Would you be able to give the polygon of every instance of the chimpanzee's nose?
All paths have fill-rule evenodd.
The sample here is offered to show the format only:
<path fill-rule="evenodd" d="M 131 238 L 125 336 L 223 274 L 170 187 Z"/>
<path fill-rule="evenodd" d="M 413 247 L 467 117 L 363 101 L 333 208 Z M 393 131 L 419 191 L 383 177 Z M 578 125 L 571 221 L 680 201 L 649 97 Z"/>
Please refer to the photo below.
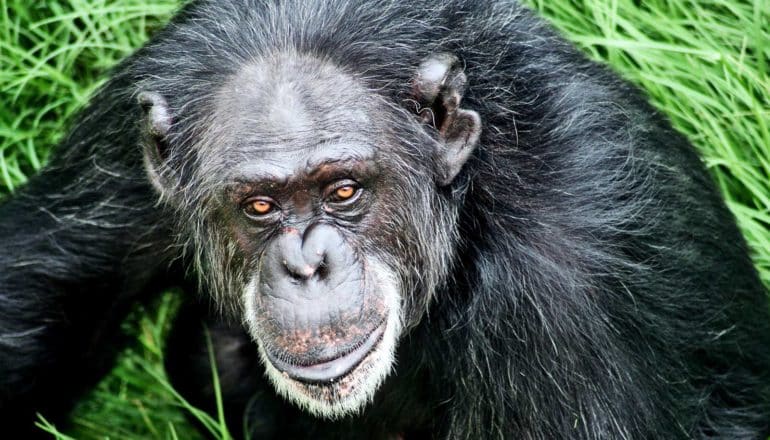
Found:
<path fill-rule="evenodd" d="M 302 235 L 298 229 L 288 229 L 277 241 L 277 248 L 272 251 L 277 253 L 277 258 L 286 275 L 298 281 L 306 281 L 311 279 L 326 280 L 330 277 L 334 277 L 344 266 L 344 241 L 341 235 L 334 227 L 323 224 L 315 224 L 306 229 Z"/>

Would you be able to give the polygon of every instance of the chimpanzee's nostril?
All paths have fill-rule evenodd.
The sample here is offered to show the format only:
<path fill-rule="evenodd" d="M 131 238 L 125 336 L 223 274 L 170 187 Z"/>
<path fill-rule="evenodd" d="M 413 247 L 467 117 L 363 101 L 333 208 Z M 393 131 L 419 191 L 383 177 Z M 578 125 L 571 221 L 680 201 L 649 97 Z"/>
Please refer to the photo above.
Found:
<path fill-rule="evenodd" d="M 329 276 L 329 269 L 327 264 L 326 263 L 326 259 L 324 258 L 319 265 L 314 276 L 320 280 L 326 280 Z"/>
<path fill-rule="evenodd" d="M 283 260 L 283 266 L 287 275 L 294 280 L 298 281 L 302 281 L 307 280 L 313 277 L 317 274 L 319 267 L 318 265 L 302 264 L 293 264 L 287 260 Z"/>
<path fill-rule="evenodd" d="M 296 282 L 300 282 L 304 280 L 305 278 L 303 275 L 297 272 L 293 271 L 287 267 L 286 268 L 286 275 L 288 275 L 292 280 Z"/>

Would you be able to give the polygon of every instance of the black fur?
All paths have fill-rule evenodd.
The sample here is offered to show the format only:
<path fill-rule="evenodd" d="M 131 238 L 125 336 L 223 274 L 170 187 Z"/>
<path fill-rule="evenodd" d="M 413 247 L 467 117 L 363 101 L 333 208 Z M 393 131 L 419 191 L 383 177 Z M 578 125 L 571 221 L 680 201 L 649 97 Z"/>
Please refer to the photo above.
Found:
<path fill-rule="evenodd" d="M 192 2 L 149 44 L 123 63 L 90 105 L 45 172 L 0 209 L 0 411 L 5 425 L 19 423 L 34 410 L 60 410 L 103 369 L 116 323 L 128 304 L 179 280 L 172 262 L 192 238 L 168 221 L 143 173 L 136 96 L 141 89 L 160 92 L 178 116 L 173 139 L 179 146 L 202 134 L 217 85 L 255 55 L 290 48 L 329 60 L 368 81 L 367 86 L 400 108 L 409 107 L 410 82 L 420 61 L 437 52 L 453 53 L 463 61 L 469 84 L 462 105 L 479 113 L 484 127 L 476 154 L 442 196 L 460 209 L 453 271 L 434 295 L 419 325 L 401 339 L 396 370 L 362 414 L 331 422 L 312 418 L 277 398 L 262 375 L 255 348 L 241 329 L 211 322 L 232 427 L 241 426 L 240 412 L 246 410 L 248 427 L 265 438 L 690 438 L 763 438 L 770 428 L 770 325 L 766 296 L 732 217 L 692 148 L 631 86 L 583 56 L 527 10 L 510 1 L 387 2 L 222 0 Z M 189 306 L 172 337 L 169 367 L 177 386 L 201 404 L 213 401 L 203 383 L 209 375 L 197 322 L 199 308 Z M 195 185 L 196 152 L 179 149 L 169 156 L 184 185 Z"/>

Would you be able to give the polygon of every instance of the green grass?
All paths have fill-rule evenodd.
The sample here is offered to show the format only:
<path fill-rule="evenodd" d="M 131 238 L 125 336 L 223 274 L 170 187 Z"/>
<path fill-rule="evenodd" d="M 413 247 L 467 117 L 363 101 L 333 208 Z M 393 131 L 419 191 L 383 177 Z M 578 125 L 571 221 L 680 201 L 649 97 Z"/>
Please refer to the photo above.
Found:
<path fill-rule="evenodd" d="M 616 71 L 646 89 L 654 105 L 669 116 L 676 128 L 686 134 L 702 154 L 750 244 L 763 280 L 770 286 L 770 66 L 770 0 L 741 1 L 729 0 L 529 0 L 530 3 L 592 57 L 610 64 Z M 12 193 L 45 163 L 50 151 L 65 132 L 73 114 L 103 80 L 110 66 L 142 44 L 170 15 L 179 3 L 171 0 L 50 0 L 42 3 L 25 0 L 0 0 L 0 177 L 0 194 Z M 124 352 L 112 373 L 76 408 L 66 434 L 75 438 L 149 438 L 186 439 L 199 437 L 184 416 L 192 411 L 221 439 L 227 436 L 221 422 L 191 409 L 168 385 L 162 369 L 162 349 L 165 332 L 179 299 L 171 293 L 146 309 L 137 309 L 124 325 L 125 331 L 136 336 L 136 343 Z M 41 419 L 41 426 L 56 434 L 57 429 Z"/>

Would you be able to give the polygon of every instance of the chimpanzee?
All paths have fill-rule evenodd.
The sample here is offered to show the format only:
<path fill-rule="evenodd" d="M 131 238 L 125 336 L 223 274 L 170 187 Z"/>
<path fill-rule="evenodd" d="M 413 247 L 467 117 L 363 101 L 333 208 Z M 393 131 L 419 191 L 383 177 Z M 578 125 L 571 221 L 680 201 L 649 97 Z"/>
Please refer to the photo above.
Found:
<path fill-rule="evenodd" d="M 188 4 L 152 41 L 124 62 L 88 106 L 46 170 L 0 208 L 0 409 L 5 430 L 29 423 L 34 410 L 56 415 L 109 366 L 118 322 L 132 303 L 185 280 L 188 268 L 228 321 L 193 301 L 183 309 L 169 341 L 168 368 L 175 385 L 196 405 L 214 404 L 205 336 L 211 336 L 231 428 L 254 438 L 526 438 L 762 438 L 770 428 L 770 319 L 766 297 L 733 219 L 692 148 L 635 89 L 602 66 L 588 60 L 527 9 L 513 1 L 201 0 Z"/>

